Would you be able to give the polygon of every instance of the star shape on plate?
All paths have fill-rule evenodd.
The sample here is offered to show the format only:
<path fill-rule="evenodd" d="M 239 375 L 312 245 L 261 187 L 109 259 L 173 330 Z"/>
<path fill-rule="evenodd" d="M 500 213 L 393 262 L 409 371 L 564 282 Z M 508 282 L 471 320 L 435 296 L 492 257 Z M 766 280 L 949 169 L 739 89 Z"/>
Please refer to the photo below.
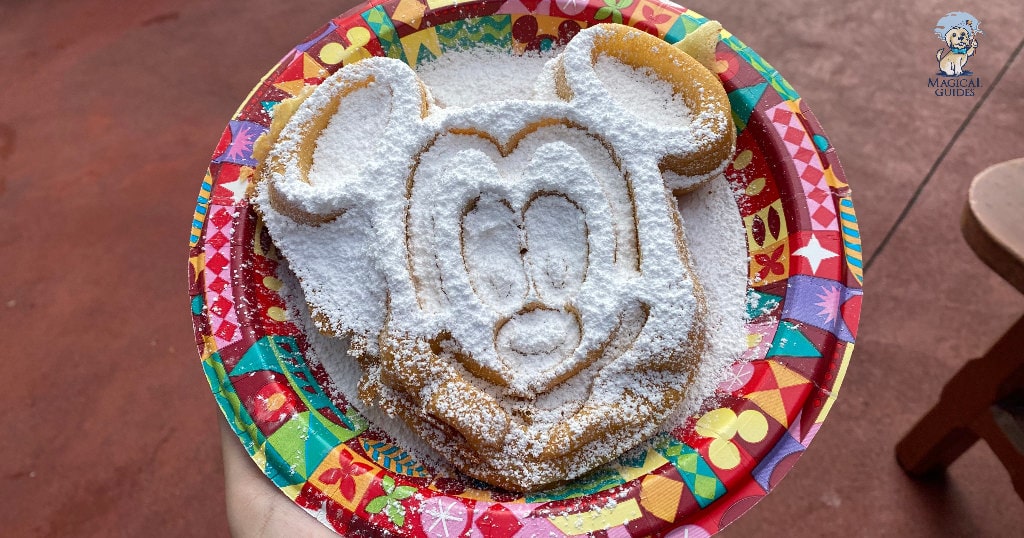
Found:
<path fill-rule="evenodd" d="M 237 204 L 245 197 L 249 184 L 248 179 L 240 174 L 239 178 L 233 181 L 220 184 L 219 186 L 231 193 L 231 197 L 234 203 Z"/>
<path fill-rule="evenodd" d="M 838 253 L 824 248 L 815 236 L 812 236 L 806 245 L 793 252 L 794 255 L 803 257 L 807 259 L 812 269 L 815 274 L 824 260 L 830 259 L 838 256 Z"/>

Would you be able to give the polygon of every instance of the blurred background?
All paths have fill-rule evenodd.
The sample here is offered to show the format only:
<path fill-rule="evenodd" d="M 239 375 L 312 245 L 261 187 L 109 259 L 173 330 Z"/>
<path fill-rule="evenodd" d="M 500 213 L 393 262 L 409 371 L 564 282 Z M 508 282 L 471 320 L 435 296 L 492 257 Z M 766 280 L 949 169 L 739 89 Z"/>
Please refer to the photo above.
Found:
<path fill-rule="evenodd" d="M 190 323 L 186 266 L 189 229 L 203 174 L 225 124 L 252 87 L 290 48 L 353 3 L 345 1 L 270 2 L 4 0 L 0 7 L 0 351 L 7 374 L 0 393 L 0 534 L 15 536 L 227 535 L 217 420 L 222 420 L 201 370 Z M 1008 0 L 956 4 L 925 0 L 897 3 L 879 0 L 838 4 L 806 0 L 719 2 L 700 0 L 686 5 L 723 25 L 774 65 L 805 99 L 830 136 L 853 189 L 866 259 L 866 295 L 857 346 L 837 404 L 807 453 L 772 493 L 724 532 L 723 536 L 1011 536 L 1024 530 L 1024 509 L 1001 465 L 983 443 L 952 465 L 944 479 L 920 485 L 907 479 L 893 460 L 893 445 L 936 400 L 943 384 L 967 359 L 980 355 L 1024 312 L 1024 297 L 974 257 L 959 233 L 959 216 L 971 178 L 990 164 L 1021 156 L 1024 146 L 1024 3 Z M 969 11 L 982 22 L 978 50 L 967 67 L 983 83 L 973 97 L 936 95 L 927 80 L 936 74 L 934 26 L 946 11 Z"/>

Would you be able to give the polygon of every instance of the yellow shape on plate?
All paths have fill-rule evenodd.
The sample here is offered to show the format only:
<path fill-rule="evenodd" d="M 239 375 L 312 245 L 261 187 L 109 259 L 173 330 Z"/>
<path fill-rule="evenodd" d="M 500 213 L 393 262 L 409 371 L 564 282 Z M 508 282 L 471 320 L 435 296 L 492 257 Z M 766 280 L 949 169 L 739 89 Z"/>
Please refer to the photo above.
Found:
<path fill-rule="evenodd" d="M 334 65 L 341 63 L 348 64 L 367 58 L 371 54 L 364 48 L 370 41 L 372 36 L 369 30 L 365 28 L 356 26 L 347 31 L 346 36 L 350 44 L 347 48 L 342 43 L 329 43 L 321 48 L 319 55 L 320 59 L 327 64 Z"/>
<path fill-rule="evenodd" d="M 753 153 L 750 149 L 745 149 L 737 154 L 733 161 L 733 168 L 736 170 L 740 170 L 745 169 L 752 161 L 753 157 Z"/>
<path fill-rule="evenodd" d="M 739 450 L 732 440 L 737 435 L 746 442 L 757 443 L 764 439 L 767 435 L 769 427 L 767 420 L 763 414 L 755 410 L 751 409 L 742 412 L 738 415 L 730 408 L 720 408 L 707 413 L 697 420 L 696 433 L 701 436 L 713 439 L 708 449 L 710 461 L 717 467 L 723 469 L 732 469 L 739 465 L 741 458 Z"/>
<path fill-rule="evenodd" d="M 674 522 L 684 484 L 682 482 L 658 475 L 649 475 L 643 479 L 641 484 L 640 503 L 643 508 L 656 517 L 667 522 Z"/>
<path fill-rule="evenodd" d="M 619 526 L 643 516 L 635 498 L 604 509 L 595 509 L 589 512 L 551 517 L 549 521 L 561 531 L 570 536 L 580 535 Z"/>

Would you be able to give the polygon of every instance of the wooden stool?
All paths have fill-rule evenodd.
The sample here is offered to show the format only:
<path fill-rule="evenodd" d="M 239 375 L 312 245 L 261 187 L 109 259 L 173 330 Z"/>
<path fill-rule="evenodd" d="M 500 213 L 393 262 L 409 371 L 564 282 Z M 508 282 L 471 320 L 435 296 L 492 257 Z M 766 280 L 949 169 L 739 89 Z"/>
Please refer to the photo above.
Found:
<path fill-rule="evenodd" d="M 985 440 L 1010 474 L 1016 492 L 1024 500 L 1024 317 L 1021 317 L 983 357 L 968 362 L 945 385 L 939 401 L 896 446 L 896 457 L 902 468 L 911 476 L 918 477 L 941 471 L 981 438 Z M 1024 159 L 1016 159 L 993 166 L 980 173 L 972 182 L 961 225 L 963 235 L 978 257 L 1024 294 Z"/>

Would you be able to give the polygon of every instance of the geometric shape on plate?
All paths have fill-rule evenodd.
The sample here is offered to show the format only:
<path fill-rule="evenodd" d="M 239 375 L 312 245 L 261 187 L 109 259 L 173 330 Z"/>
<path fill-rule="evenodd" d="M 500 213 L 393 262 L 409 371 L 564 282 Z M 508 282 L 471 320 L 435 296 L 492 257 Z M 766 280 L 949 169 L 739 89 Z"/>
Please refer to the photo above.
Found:
<path fill-rule="evenodd" d="M 653 448 L 647 448 L 644 450 L 637 450 L 628 452 L 617 460 L 616 469 L 618 473 L 625 481 L 629 481 L 651 473 L 669 462 L 659 453 Z M 628 457 L 633 454 L 635 457 Z"/>
<path fill-rule="evenodd" d="M 769 491 L 774 484 L 772 478 L 773 472 L 778 464 L 789 455 L 804 451 L 806 447 L 790 435 L 785 433 L 767 455 L 766 454 L 751 473 L 753 477 L 765 491 Z"/>
<path fill-rule="evenodd" d="M 782 303 L 783 297 L 770 294 L 755 288 L 749 288 L 747 295 L 747 315 L 749 319 L 754 320 L 775 313 L 778 308 Z"/>
<path fill-rule="evenodd" d="M 209 207 L 213 185 L 213 179 L 208 169 L 206 175 L 203 180 L 194 213 L 190 237 L 190 247 L 196 246 L 201 236 Z"/>
<path fill-rule="evenodd" d="M 267 445 L 274 449 L 267 454 L 287 459 L 296 454 L 306 454 L 305 449 L 306 442 L 310 437 L 310 421 L 313 413 L 303 412 L 293 415 L 273 433 L 267 436 Z M 286 479 L 288 484 L 299 484 L 308 480 L 306 457 L 292 462 L 287 467 L 277 469 L 283 475 L 287 473 Z M 316 445 L 336 444 L 336 440 L 328 438 L 315 441 Z M 327 454 L 321 452 L 319 460 L 314 465 L 320 463 Z"/>
<path fill-rule="evenodd" d="M 781 199 L 775 199 L 771 204 L 757 211 L 743 217 L 745 227 L 747 231 L 748 247 L 749 251 L 755 251 L 773 243 L 786 239 L 789 235 L 788 226 L 784 219 L 783 212 L 783 205 Z M 750 183 L 755 186 L 757 181 Z"/>
<path fill-rule="evenodd" d="M 833 334 L 842 341 L 853 342 L 855 337 L 842 316 L 842 305 L 854 298 L 862 296 L 862 289 L 849 288 L 837 281 L 806 275 L 795 275 L 790 278 L 787 300 L 783 307 L 782 317 L 791 320 L 815 327 Z M 858 319 L 855 307 L 859 299 L 851 304 L 847 316 L 852 321 Z"/>
<path fill-rule="evenodd" d="M 671 522 L 675 521 L 676 511 L 681 499 L 684 483 L 661 475 L 651 474 L 643 478 L 641 482 L 640 504 L 647 512 L 664 521 Z"/>
<path fill-rule="evenodd" d="M 407 58 L 412 62 L 411 67 L 428 62 L 435 59 L 443 54 L 435 28 L 430 27 L 412 33 L 401 38 L 401 42 Z"/>
<path fill-rule="evenodd" d="M 399 37 L 394 25 L 382 6 L 376 6 L 362 13 L 361 15 L 376 36 L 381 48 L 383 49 L 385 56 L 405 61 L 406 57 Z"/>
<path fill-rule="evenodd" d="M 439 43 L 443 52 L 464 50 L 478 44 L 503 49 L 511 48 L 512 28 L 510 15 L 494 15 L 467 19 L 463 19 L 435 26 Z"/>
<path fill-rule="evenodd" d="M 526 495 L 525 501 L 531 503 L 591 496 L 626 483 L 627 478 L 615 469 L 607 467 L 601 467 L 575 480 L 569 482 L 559 487 L 546 489 L 540 492 Z"/>
<path fill-rule="evenodd" d="M 266 132 L 267 128 L 261 124 L 243 121 L 229 121 L 230 141 L 222 154 L 214 158 L 212 162 L 217 163 L 226 162 L 249 166 L 254 166 L 258 163 L 252 156 L 253 145 L 258 138 Z"/>
<path fill-rule="evenodd" d="M 821 160 L 797 112 L 792 109 L 794 105 L 789 102 L 783 102 L 768 110 L 767 114 L 783 143 L 796 169 L 807 205 L 807 210 L 811 218 L 811 230 L 838 230 L 837 213 Z"/>
<path fill-rule="evenodd" d="M 779 323 L 777 331 L 770 350 L 767 355 L 768 357 L 781 356 L 806 357 L 820 358 L 822 354 L 802 332 L 797 324 L 784 320 Z"/>
<path fill-rule="evenodd" d="M 863 274 L 864 264 L 861 238 L 856 216 L 854 212 L 852 200 L 848 197 L 839 199 L 840 223 L 848 268 L 859 284 L 863 284 Z"/>
<path fill-rule="evenodd" d="M 596 509 L 590 512 L 568 514 L 560 516 L 548 516 L 549 521 L 561 531 L 567 535 L 578 535 L 602 531 L 623 525 L 631 521 L 641 518 L 643 514 L 636 499 L 631 499 L 610 504 L 606 507 Z"/>
<path fill-rule="evenodd" d="M 457 497 L 432 497 L 425 500 L 420 507 L 421 524 L 426 535 L 431 538 L 452 538 L 465 535 L 470 523 L 470 513 L 468 509 Z"/>
<path fill-rule="evenodd" d="M 751 409 L 745 410 L 738 415 L 730 408 L 719 408 L 706 413 L 698 419 L 695 428 L 695 433 L 700 436 L 713 439 L 708 448 L 708 454 L 712 464 L 721 469 L 729 470 L 737 467 L 741 461 L 739 450 L 732 440 L 737 434 L 742 439 L 750 443 L 757 443 L 763 440 L 768 432 L 768 423 L 764 416 L 758 411 Z"/>
<path fill-rule="evenodd" d="M 308 407 L 335 419 L 340 425 L 324 417 L 327 422 L 323 426 L 330 431 L 332 437 L 342 442 L 350 439 L 366 428 L 365 419 L 354 413 L 350 416 L 340 412 L 329 397 L 325 394 L 315 379 L 299 349 L 297 341 L 293 337 L 279 336 L 269 336 L 257 340 L 243 355 L 231 370 L 230 374 L 236 385 L 251 383 L 250 379 L 278 379 L 300 390 L 294 391 L 295 397 L 300 400 L 303 407 L 300 411 Z"/>
<path fill-rule="evenodd" d="M 427 477 L 426 470 L 412 456 L 397 446 L 387 442 L 367 439 L 361 439 L 362 445 L 364 450 L 371 459 L 387 470 L 399 474 L 416 477 Z"/>
<path fill-rule="evenodd" d="M 673 24 L 665 34 L 664 38 L 666 42 L 674 44 L 682 40 L 690 33 L 696 30 L 709 20 L 703 17 L 697 18 L 694 17 L 695 14 L 691 12 L 680 16 L 675 20 Z"/>
<path fill-rule="evenodd" d="M 728 94 L 733 111 L 733 117 L 738 129 L 742 130 L 746 126 L 750 116 L 767 87 L 767 81 L 762 83 L 732 91 Z"/>
<path fill-rule="evenodd" d="M 826 240 L 824 246 L 817 235 L 810 235 L 805 245 L 793 250 L 792 255 L 796 257 L 804 258 L 811 269 L 811 274 L 817 274 L 822 266 L 822 262 L 830 259 L 839 257 L 839 252 L 827 248 L 830 246 L 839 247 L 838 241 L 833 241 L 828 237 L 822 237 Z M 823 274 L 837 274 L 835 270 L 831 271 L 826 270 Z M 805 234 L 801 233 L 797 237 Z"/>
<path fill-rule="evenodd" d="M 791 418 L 796 416 L 800 410 L 796 407 L 803 402 L 805 397 L 813 387 L 810 381 L 789 368 L 775 361 L 766 361 L 769 366 L 770 378 L 767 374 L 760 379 L 758 389 L 743 396 L 754 403 L 785 428 L 789 426 Z"/>
<path fill-rule="evenodd" d="M 668 436 L 658 438 L 654 448 L 664 457 L 670 461 L 679 473 L 687 487 L 694 496 L 702 509 L 726 493 L 726 488 L 724 482 L 720 481 L 710 466 L 704 459 L 697 450 Z"/>
<path fill-rule="evenodd" d="M 523 527 L 523 523 L 519 519 L 509 508 L 501 504 L 493 504 L 486 509 L 474 522 L 476 528 L 485 536 L 513 536 Z"/>

